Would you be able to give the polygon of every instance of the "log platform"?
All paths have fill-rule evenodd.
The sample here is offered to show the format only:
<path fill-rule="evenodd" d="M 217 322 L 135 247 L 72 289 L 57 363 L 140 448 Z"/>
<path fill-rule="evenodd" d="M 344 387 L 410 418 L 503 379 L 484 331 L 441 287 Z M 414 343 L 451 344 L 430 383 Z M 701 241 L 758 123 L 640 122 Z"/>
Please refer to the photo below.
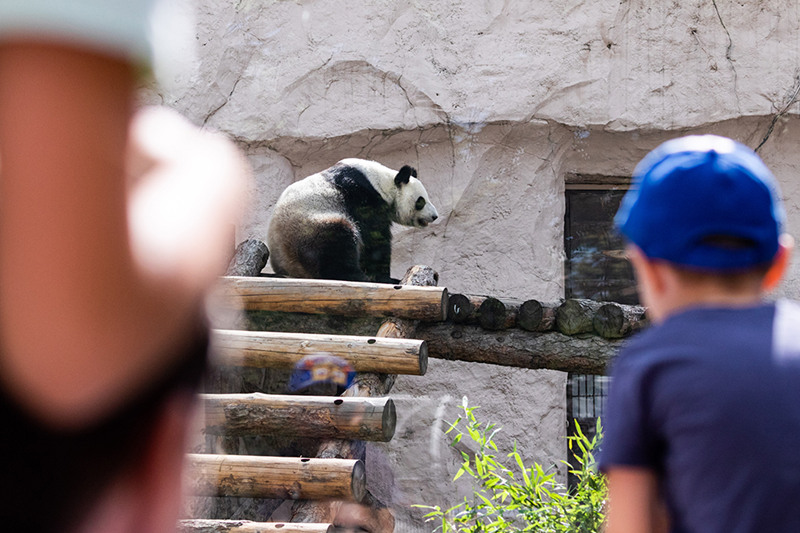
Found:
<path fill-rule="evenodd" d="M 248 241 L 239 247 L 228 273 L 249 275 L 221 278 L 215 304 L 225 308 L 243 310 L 253 316 L 274 313 L 269 322 L 242 322 L 243 326 L 263 331 L 217 329 L 211 334 L 217 369 L 239 367 L 236 372 L 264 371 L 262 383 L 270 372 L 289 372 L 302 357 L 324 352 L 347 360 L 358 373 L 352 385 L 340 396 L 293 396 L 252 392 L 257 386 L 236 394 L 203 394 L 207 453 L 189 454 L 189 485 L 194 493 L 232 502 L 250 498 L 269 503 L 254 505 L 242 513 L 214 513 L 213 518 L 241 517 L 253 520 L 187 520 L 180 523 L 181 532 L 229 531 L 233 533 L 332 533 L 332 528 L 367 528 L 375 533 L 392 533 L 394 521 L 390 509 L 368 492 L 364 467 L 365 441 L 391 441 L 398 417 L 389 394 L 397 374 L 425 375 L 428 357 L 583 373 L 603 373 L 615 355 L 623 338 L 647 326 L 644 307 L 576 299 L 557 301 L 522 300 L 466 294 L 448 294 L 447 289 L 437 287 L 438 275 L 428 267 L 413 267 L 398 285 L 280 278 L 259 274 L 268 253 L 259 241 Z M 293 439 L 303 440 L 303 457 L 277 457 L 262 450 L 251 452 L 251 438 L 287 440 L 280 453 L 296 451 Z M 372 336 L 339 335 L 352 317 L 382 317 L 386 319 Z M 291 508 L 291 522 L 263 522 L 285 500 L 295 500 Z M 364 524 L 347 524 L 346 517 L 359 516 Z M 291 333 L 287 331 L 311 331 L 315 333 Z M 299 319 L 304 329 L 295 330 Z M 257 508 L 257 517 L 247 514 Z"/>

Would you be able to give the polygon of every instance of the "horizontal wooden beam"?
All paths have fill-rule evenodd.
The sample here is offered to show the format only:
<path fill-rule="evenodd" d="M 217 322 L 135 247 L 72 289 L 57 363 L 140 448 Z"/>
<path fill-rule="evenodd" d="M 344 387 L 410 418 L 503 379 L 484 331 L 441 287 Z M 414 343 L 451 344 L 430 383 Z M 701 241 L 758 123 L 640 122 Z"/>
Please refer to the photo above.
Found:
<path fill-rule="evenodd" d="M 424 341 L 404 339 L 391 339 L 376 337 L 340 336 L 330 335 L 262 332 L 234 330 L 215 330 L 212 337 L 217 364 L 269 368 L 292 368 L 303 356 L 324 353 L 335 355 L 349 361 L 356 372 L 377 372 L 391 374 L 424 375 L 427 368 L 427 347 Z"/>
<path fill-rule="evenodd" d="M 305 279 L 258 277 L 222 277 L 214 294 L 216 304 L 223 307 L 250 310 L 285 311 L 298 313 L 327 314 L 346 316 L 371 316 L 394 317 L 430 321 L 443 321 L 446 317 L 448 297 L 446 288 Z"/>
<path fill-rule="evenodd" d="M 359 460 L 227 455 L 203 454 L 188 454 L 189 464 L 188 488 L 191 494 L 202 496 L 226 496 L 252 498 L 279 499 L 329 500 L 361 501 L 366 491 L 366 480 L 363 462 Z"/>
<path fill-rule="evenodd" d="M 387 442 L 392 439 L 396 425 L 396 411 L 393 401 L 386 397 L 344 397 L 271 395 L 258 393 L 245 394 L 206 394 L 201 396 L 205 414 L 205 433 L 232 436 L 267 434 L 275 435 L 356 440 Z"/>
<path fill-rule="evenodd" d="M 476 362 L 535 369 L 546 369 L 589 374 L 603 374 L 620 347 L 622 340 L 612 340 L 593 335 L 569 336 L 556 332 L 542 333 L 511 329 L 490 334 L 478 326 L 446 324 L 430 324 L 420 323 L 416 330 L 416 337 L 428 341 L 429 357 L 435 358 Z"/>
<path fill-rule="evenodd" d="M 282 522 L 259 522 L 235 520 L 217 520 L 196 519 L 192 520 L 179 520 L 178 533 L 334 533 L 334 526 L 330 523 L 304 523 Z"/>

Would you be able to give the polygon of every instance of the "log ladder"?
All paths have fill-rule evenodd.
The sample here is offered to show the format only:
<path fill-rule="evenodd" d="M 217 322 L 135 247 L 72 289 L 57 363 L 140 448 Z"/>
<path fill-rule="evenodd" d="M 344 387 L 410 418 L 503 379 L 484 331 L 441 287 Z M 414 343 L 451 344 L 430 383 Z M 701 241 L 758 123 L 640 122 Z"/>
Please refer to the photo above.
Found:
<path fill-rule="evenodd" d="M 331 533 L 335 527 L 354 527 L 346 521 L 356 515 L 363 522 L 356 527 L 382 533 L 391 533 L 395 523 L 390 511 L 369 492 L 366 482 L 364 441 L 389 442 L 393 437 L 396 420 L 395 405 L 388 396 L 396 375 L 425 375 L 429 350 L 425 341 L 413 339 L 418 321 L 435 322 L 446 320 L 448 301 L 447 289 L 435 287 L 439 276 L 428 267 L 411 267 L 399 285 L 257 277 L 264 264 L 257 262 L 249 276 L 222 277 L 217 295 L 217 307 L 255 312 L 297 313 L 350 317 L 385 317 L 375 336 L 365 336 L 217 329 L 212 332 L 216 366 L 231 369 L 268 369 L 286 374 L 306 355 L 325 353 L 345 359 L 357 373 L 352 385 L 340 396 L 314 396 L 255 393 L 219 393 L 212 379 L 201 399 L 204 410 L 204 431 L 206 443 L 201 453 L 188 453 L 186 480 L 190 494 L 211 501 L 198 514 L 209 517 L 181 520 L 179 530 L 184 533 L 214 532 Z M 278 438 L 302 443 L 288 452 L 304 451 L 300 456 L 256 455 L 238 454 L 241 436 L 260 436 L 267 440 Z M 219 502 L 233 500 L 250 502 L 267 520 L 275 509 L 289 502 L 291 520 L 284 522 L 256 522 L 225 515 Z M 245 320 L 244 325 L 250 330 L 254 322 Z M 237 511 L 226 509 L 231 516 Z"/>

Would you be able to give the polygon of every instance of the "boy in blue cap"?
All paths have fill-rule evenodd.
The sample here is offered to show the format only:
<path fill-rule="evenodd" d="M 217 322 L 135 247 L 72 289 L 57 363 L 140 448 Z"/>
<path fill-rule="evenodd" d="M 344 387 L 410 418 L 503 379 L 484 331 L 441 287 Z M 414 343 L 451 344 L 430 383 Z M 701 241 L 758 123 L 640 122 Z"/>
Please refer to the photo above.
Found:
<path fill-rule="evenodd" d="M 685 137 L 666 142 L 645 157 L 635 169 L 634 185 L 625 197 L 614 222 L 629 243 L 628 254 L 634 268 L 641 297 L 655 326 L 633 339 L 614 363 L 600 467 L 608 476 L 609 496 L 607 533 L 658 531 L 687 532 L 800 532 L 800 451 L 800 306 L 787 301 L 765 302 L 762 296 L 776 286 L 785 271 L 792 246 L 791 238 L 782 233 L 785 217 L 775 178 L 752 150 L 727 138 L 708 135 Z"/>

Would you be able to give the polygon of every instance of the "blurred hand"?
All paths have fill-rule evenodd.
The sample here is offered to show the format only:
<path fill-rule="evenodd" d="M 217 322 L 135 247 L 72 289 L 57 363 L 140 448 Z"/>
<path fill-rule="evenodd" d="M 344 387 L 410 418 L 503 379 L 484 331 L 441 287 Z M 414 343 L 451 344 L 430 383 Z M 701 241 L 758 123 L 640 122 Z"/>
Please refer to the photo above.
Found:
<path fill-rule="evenodd" d="M 166 108 L 149 107 L 138 111 L 131 126 L 127 166 L 129 186 L 129 222 L 131 246 L 135 259 L 146 275 L 171 279 L 190 291 L 204 289 L 222 274 L 233 251 L 233 228 L 245 209 L 244 197 L 251 174 L 247 162 L 233 143 L 221 135 L 200 130 L 175 112 Z"/>

